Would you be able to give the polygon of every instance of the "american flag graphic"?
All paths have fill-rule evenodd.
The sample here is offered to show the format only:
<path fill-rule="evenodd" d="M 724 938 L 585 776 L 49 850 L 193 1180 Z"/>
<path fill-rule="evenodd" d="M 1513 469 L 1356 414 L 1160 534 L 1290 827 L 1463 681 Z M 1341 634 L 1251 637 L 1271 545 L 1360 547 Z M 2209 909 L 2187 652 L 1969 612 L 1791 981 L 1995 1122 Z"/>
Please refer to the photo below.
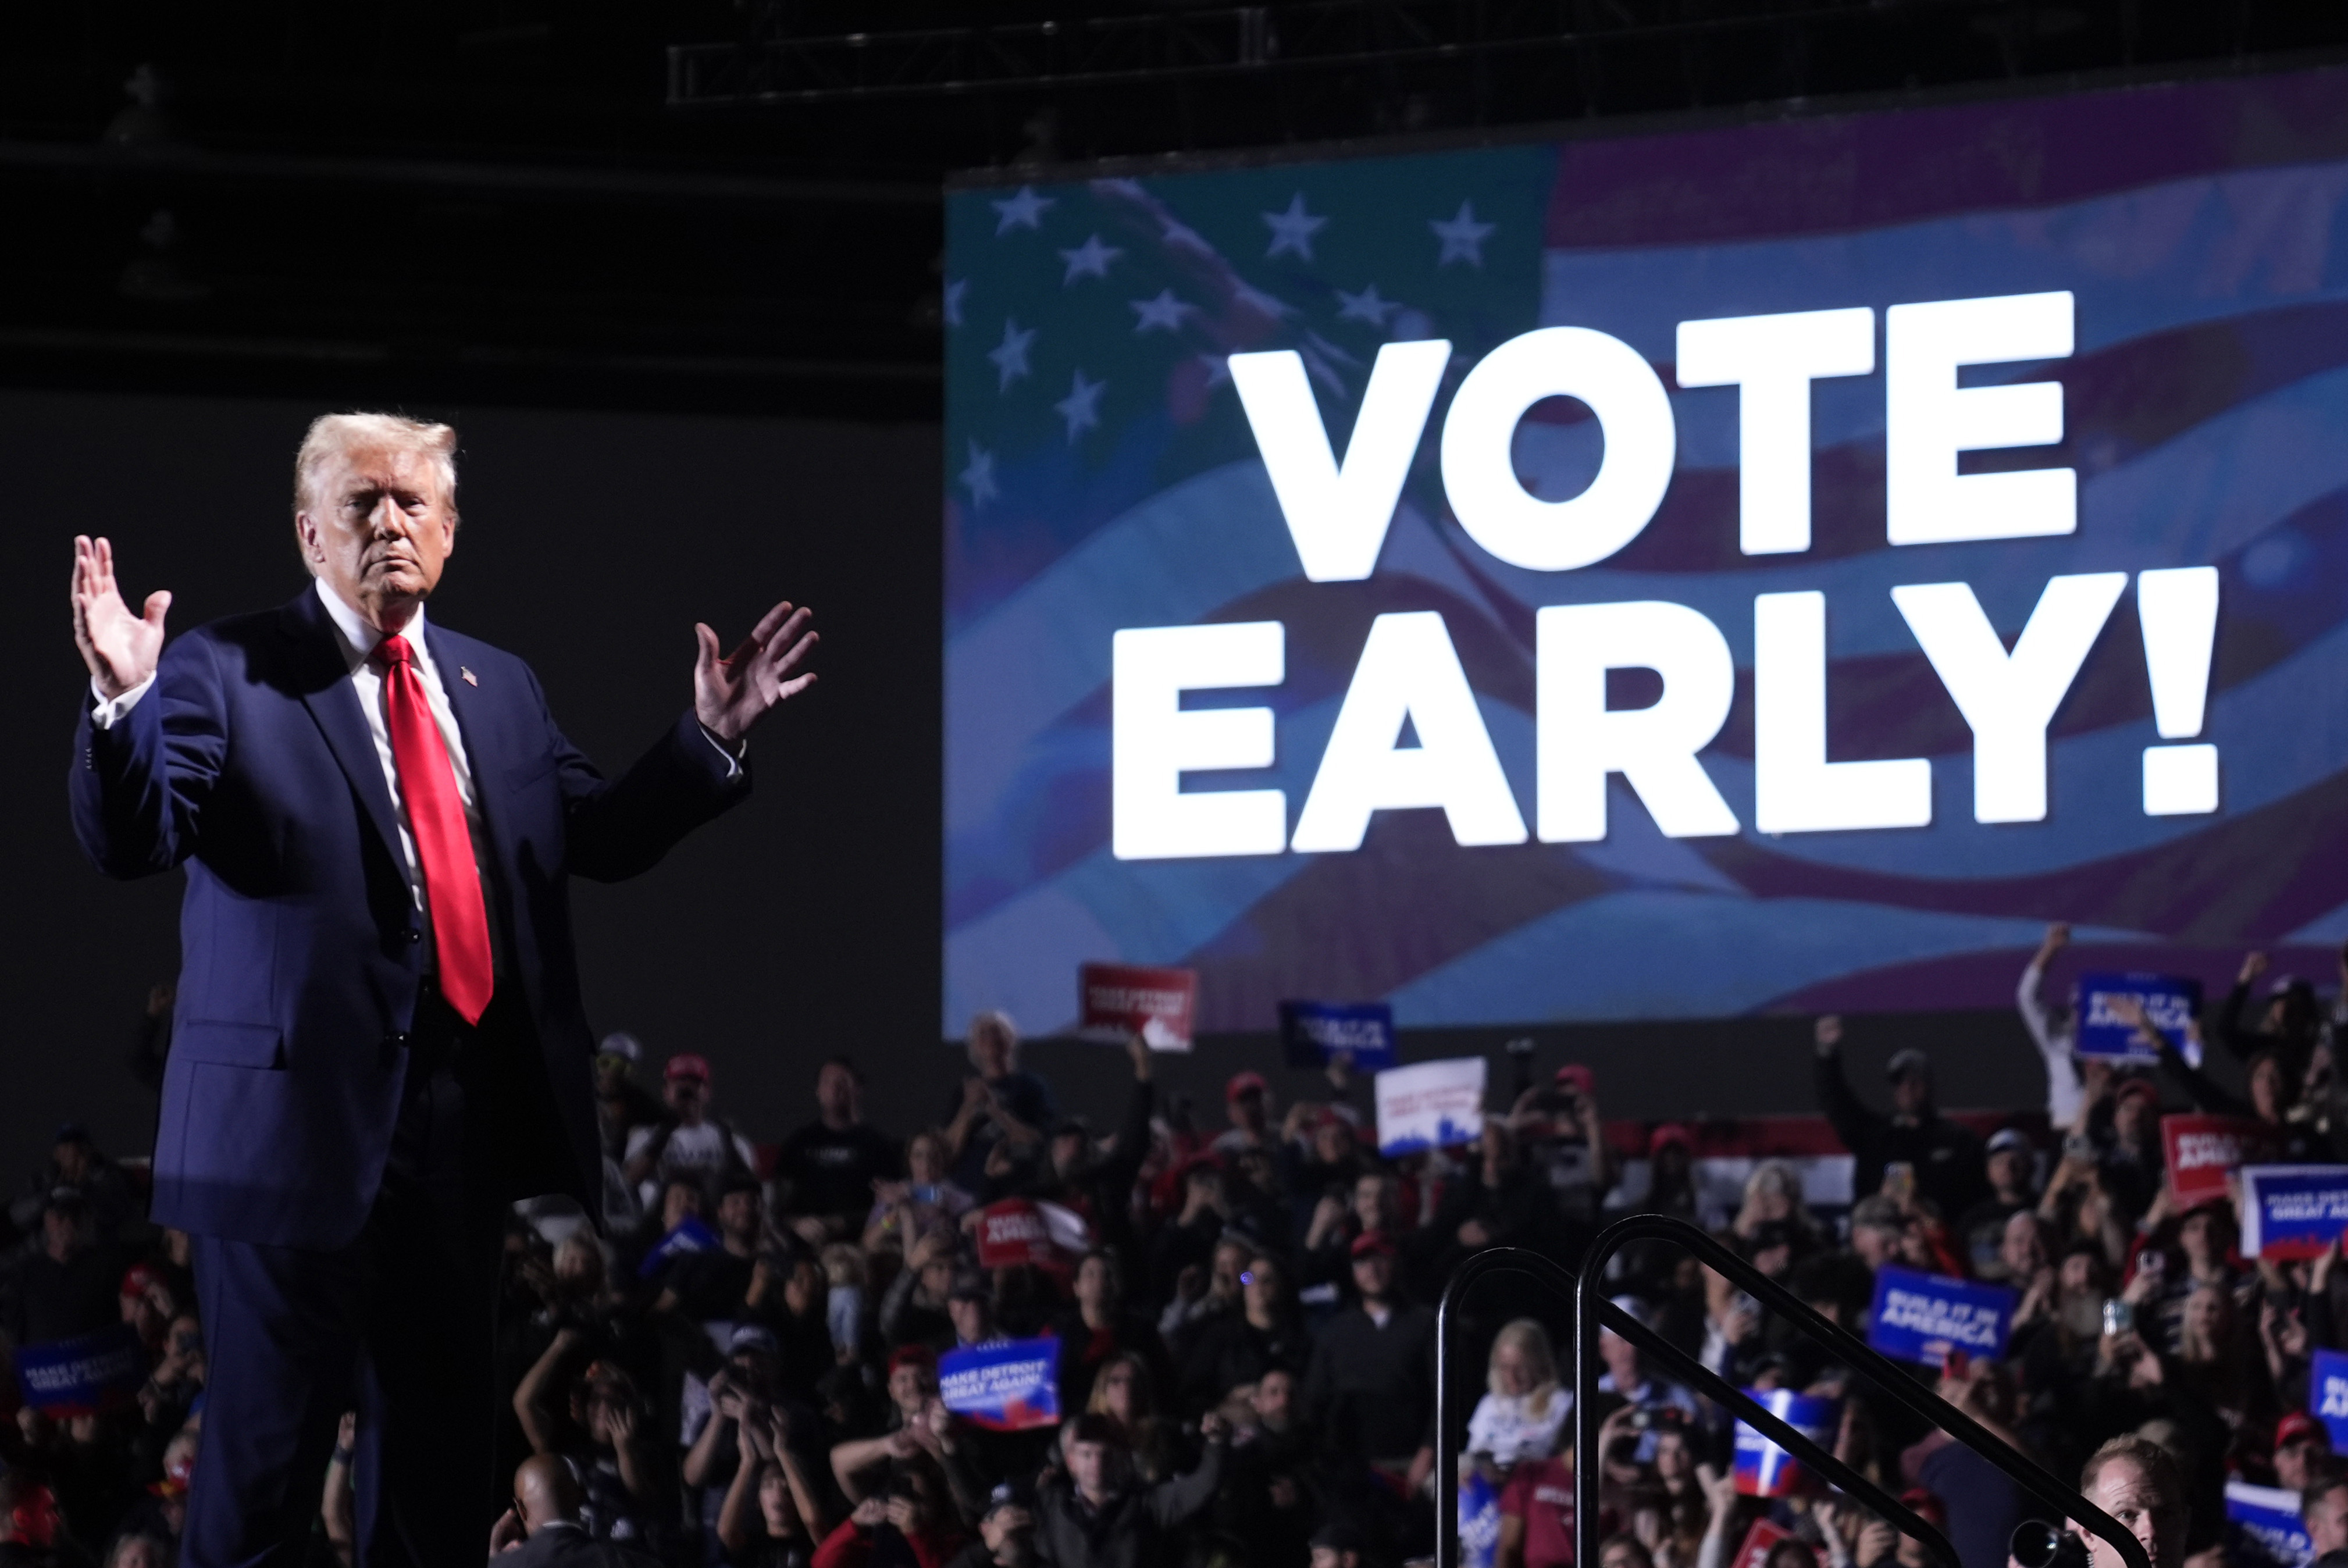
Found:
<path fill-rule="evenodd" d="M 2344 69 L 1619 137 L 956 189 L 947 201 L 945 1029 L 996 1006 L 1039 1031 L 1072 1023 L 1081 960 L 1195 966 L 1202 1030 L 1268 1030 L 1282 998 L 1389 999 L 1401 1026 L 1719 1016 L 1782 1009 L 2002 1006 L 2046 921 L 2074 921 L 2084 964 L 2227 978 L 2247 944 L 2325 980 L 2348 926 L 2348 70 Z M 1441 611 L 1518 801 L 1533 802 L 1533 615 L 1543 605 L 1652 599 L 1692 605 L 1722 628 L 1740 665 L 1736 707 L 1702 761 L 1744 827 L 1734 838 L 1666 839 L 1617 779 L 1604 842 L 1460 848 L 1437 810 L 1381 812 L 1357 852 L 1121 861 L 1110 852 L 1110 638 L 1120 628 L 1276 619 L 1287 628 L 1283 684 L 1190 698 L 1276 710 L 1277 762 L 1257 772 L 1191 776 L 1185 788 L 1283 788 L 1293 825 L 1373 617 L 1395 610 Z M 2016 294 L 2072 291 L 2077 346 L 2067 360 L 1971 369 L 1967 381 L 2059 380 L 2066 434 L 2060 445 L 1970 455 L 1966 469 L 2072 467 L 2079 524 L 2070 536 L 1894 548 L 1886 542 L 1882 372 L 1814 384 L 1813 547 L 1795 556 L 1738 552 L 1737 391 L 1672 379 L 1679 321 Z M 2156 737 L 2143 645 L 2130 605 L 2114 613 L 2050 727 L 2047 819 L 1992 826 L 1972 820 L 1972 733 L 1890 598 L 1897 584 L 1966 582 L 2009 645 L 2054 574 L 2215 565 L 2221 605 L 2204 730 L 2219 752 L 2223 805 L 2214 815 L 2146 816 L 2139 758 Z M 1525 572 L 1478 550 L 1448 513 L 1435 448 L 1451 387 L 1494 346 L 1550 324 L 1595 327 L 1637 348 L 1672 389 L 1678 465 L 1660 511 L 1619 554 L 1574 573 Z M 1447 337 L 1455 357 L 1375 574 L 1359 583 L 1306 582 L 1224 362 L 1235 351 L 1299 353 L 1339 454 L 1381 344 Z M 1931 758 L 1934 815 L 1929 828 L 1768 836 L 1753 828 L 1750 665 L 1754 595 L 1798 589 L 1827 596 L 1832 757 Z M 1519 473 L 1535 495 L 1571 496 L 1597 468 L 1601 433 L 1578 403 L 1538 405 L 1516 439 Z M 1651 701 L 1625 676 L 1615 706 Z"/>

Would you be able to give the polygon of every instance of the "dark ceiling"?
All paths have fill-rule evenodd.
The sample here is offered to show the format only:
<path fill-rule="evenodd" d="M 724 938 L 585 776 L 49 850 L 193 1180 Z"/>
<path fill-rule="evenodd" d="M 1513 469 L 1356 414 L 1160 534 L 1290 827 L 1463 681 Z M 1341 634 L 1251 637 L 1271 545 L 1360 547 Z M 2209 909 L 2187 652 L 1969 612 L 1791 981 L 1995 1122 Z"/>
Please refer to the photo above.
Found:
<path fill-rule="evenodd" d="M 2348 6 L 2296 0 L 2089 0 L 2065 5 L 1939 0 L 1317 0 L 1275 6 L 996 6 L 895 5 L 568 0 L 92 5 L 14 7 L 0 18 L 0 177 L 13 221 L 0 255 L 0 382 L 352 396 L 925 418 L 937 417 L 939 188 L 955 171 L 1394 135 L 1446 136 L 1693 111 L 1783 113 L 1838 98 L 2053 88 L 2074 80 L 2271 67 L 2348 48 Z"/>

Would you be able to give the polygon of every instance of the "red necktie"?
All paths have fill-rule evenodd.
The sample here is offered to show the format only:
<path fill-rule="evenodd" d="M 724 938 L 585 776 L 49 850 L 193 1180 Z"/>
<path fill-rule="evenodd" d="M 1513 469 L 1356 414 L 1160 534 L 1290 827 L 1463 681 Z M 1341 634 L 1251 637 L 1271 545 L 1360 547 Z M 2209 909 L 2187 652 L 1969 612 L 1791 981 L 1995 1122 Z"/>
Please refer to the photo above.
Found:
<path fill-rule="evenodd" d="M 385 707 L 390 743 L 423 874 L 438 959 L 438 984 L 444 998 L 467 1023 L 477 1023 L 490 1000 L 494 986 L 492 956 L 479 875 L 448 752 L 416 668 L 414 648 L 402 635 L 391 634 L 377 645 L 386 664 Z"/>

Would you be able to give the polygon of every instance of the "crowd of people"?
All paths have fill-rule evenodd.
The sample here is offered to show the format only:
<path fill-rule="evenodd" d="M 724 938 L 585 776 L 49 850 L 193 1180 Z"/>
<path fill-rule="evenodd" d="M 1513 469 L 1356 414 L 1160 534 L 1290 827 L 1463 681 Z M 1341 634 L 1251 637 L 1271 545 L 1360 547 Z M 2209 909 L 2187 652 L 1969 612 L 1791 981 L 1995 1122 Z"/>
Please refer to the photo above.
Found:
<path fill-rule="evenodd" d="M 609 1036 L 593 1065 L 607 1177 L 602 1214 L 554 1201 L 518 1206 L 509 1229 L 497 1331 L 499 1457 L 515 1500 L 484 1545 L 511 1563 L 582 1561 L 724 1568 L 1390 1568 L 1432 1552 L 1437 1444 L 1434 1302 L 1457 1264 L 1491 1245 L 1530 1246 L 1573 1268 L 1600 1227 L 1623 1208 L 1702 1218 L 1691 1129 L 1646 1127 L 1634 1148 L 1601 1120 L 1592 1073 L 1571 1063 L 1490 1109 L 1474 1144 L 1391 1161 L 1377 1155 L 1368 1083 L 1334 1061 L 1323 1094 L 1282 1107 L 1255 1072 L 1230 1079 L 1220 1128 L 1171 1113 L 1138 1038 L 1123 1102 L 1087 1120 L 1021 1062 L 1013 1022 L 992 1013 L 971 1025 L 966 1065 L 926 1128 L 870 1126 L 858 1064 L 835 1057 L 816 1073 L 814 1120 L 763 1148 L 725 1115 L 707 1061 Z M 1894 1055 L 1883 1098 L 1853 1088 L 1834 1017 L 1815 1026 L 1818 1106 L 1851 1157 L 1850 1193 L 1815 1195 L 1788 1163 L 1759 1161 L 1718 1233 L 1740 1256 L 1833 1320 L 1863 1331 L 1879 1267 L 2009 1284 L 2019 1295 L 2006 1352 L 1915 1372 L 2000 1439 L 2087 1491 L 2142 1483 L 2167 1500 L 2128 1509 L 2157 1568 L 2266 1562 L 2224 1516 L 2230 1480 L 2296 1492 L 2317 1553 L 2348 1553 L 2348 1480 L 2306 1398 L 2314 1351 L 2348 1345 L 2348 1274 L 2337 1251 L 2303 1264 L 2243 1258 L 2230 1202 L 2182 1207 L 2164 1179 L 2159 1115 L 2189 1107 L 2258 1119 L 2291 1160 L 2348 1159 L 2348 1085 L 2332 1068 L 2339 1007 L 2250 956 L 2232 992 L 2180 1037 L 2137 1021 L 2157 1069 L 2075 1055 L 2076 1019 L 2045 985 L 2067 932 L 2056 926 L 2022 976 L 2018 1004 L 2047 1064 L 2047 1103 L 1982 1136 L 1942 1112 L 1923 1052 Z M 89 1414 L 51 1415 L 19 1387 L 0 1440 L 0 1563 L 170 1563 L 191 1469 L 201 1462 L 205 1334 L 186 1238 L 146 1224 L 138 1174 L 69 1124 L 2 1225 L 7 1344 L 38 1347 L 129 1325 L 149 1368 L 137 1395 Z M 1600 1568 L 1726 1568 L 1758 1520 L 1783 1531 L 1765 1568 L 1921 1568 L 1923 1547 L 1854 1501 L 1814 1481 L 1775 1498 L 1738 1491 L 1730 1418 L 1603 1334 L 1604 1378 L 1580 1391 L 1558 1347 L 1561 1315 L 1470 1321 L 1483 1386 L 1459 1399 L 1464 1492 L 1498 1529 L 1468 1531 L 1471 1562 L 1543 1568 L 1573 1561 L 1576 1397 L 1599 1404 Z M 1673 1247 L 1641 1243 L 1606 1265 L 1615 1305 L 1737 1385 L 1831 1400 L 1835 1455 L 1948 1533 L 1966 1568 L 2005 1568 L 2013 1525 L 2043 1511 L 1994 1466 L 1924 1423 L 1726 1279 Z M 1059 1418 L 1006 1430 L 947 1407 L 939 1379 L 955 1352 L 1049 1336 Z M 352 1415 L 316 1486 L 315 1562 L 353 1562 Z M 1028 1253 L 1006 1261 L 988 1228 L 1006 1214 L 1044 1222 Z M 169 994 L 149 1004 L 145 1057 L 168 1050 Z M 2209 1068 L 2236 1057 L 2248 1091 L 2236 1096 Z"/>

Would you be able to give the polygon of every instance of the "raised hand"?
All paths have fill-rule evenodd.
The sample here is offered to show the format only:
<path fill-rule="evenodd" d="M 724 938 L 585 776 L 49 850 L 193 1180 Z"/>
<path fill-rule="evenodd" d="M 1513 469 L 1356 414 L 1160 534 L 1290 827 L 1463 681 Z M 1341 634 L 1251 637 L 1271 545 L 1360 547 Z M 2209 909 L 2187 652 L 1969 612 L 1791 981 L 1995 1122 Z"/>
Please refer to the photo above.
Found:
<path fill-rule="evenodd" d="M 767 710 L 808 687 L 817 678 L 813 672 L 792 676 L 791 672 L 814 650 L 819 636 L 806 629 L 813 612 L 786 601 L 772 608 L 732 654 L 720 657 L 718 634 L 705 624 L 696 624 L 697 655 L 695 672 L 695 703 L 696 717 L 710 731 L 729 743 L 740 739 Z"/>
<path fill-rule="evenodd" d="M 164 621 L 173 596 L 166 590 L 151 593 L 145 602 L 142 615 L 132 614 L 117 587 L 110 541 L 77 535 L 70 595 L 74 638 L 98 691 L 110 701 L 153 676 L 164 640 Z"/>

